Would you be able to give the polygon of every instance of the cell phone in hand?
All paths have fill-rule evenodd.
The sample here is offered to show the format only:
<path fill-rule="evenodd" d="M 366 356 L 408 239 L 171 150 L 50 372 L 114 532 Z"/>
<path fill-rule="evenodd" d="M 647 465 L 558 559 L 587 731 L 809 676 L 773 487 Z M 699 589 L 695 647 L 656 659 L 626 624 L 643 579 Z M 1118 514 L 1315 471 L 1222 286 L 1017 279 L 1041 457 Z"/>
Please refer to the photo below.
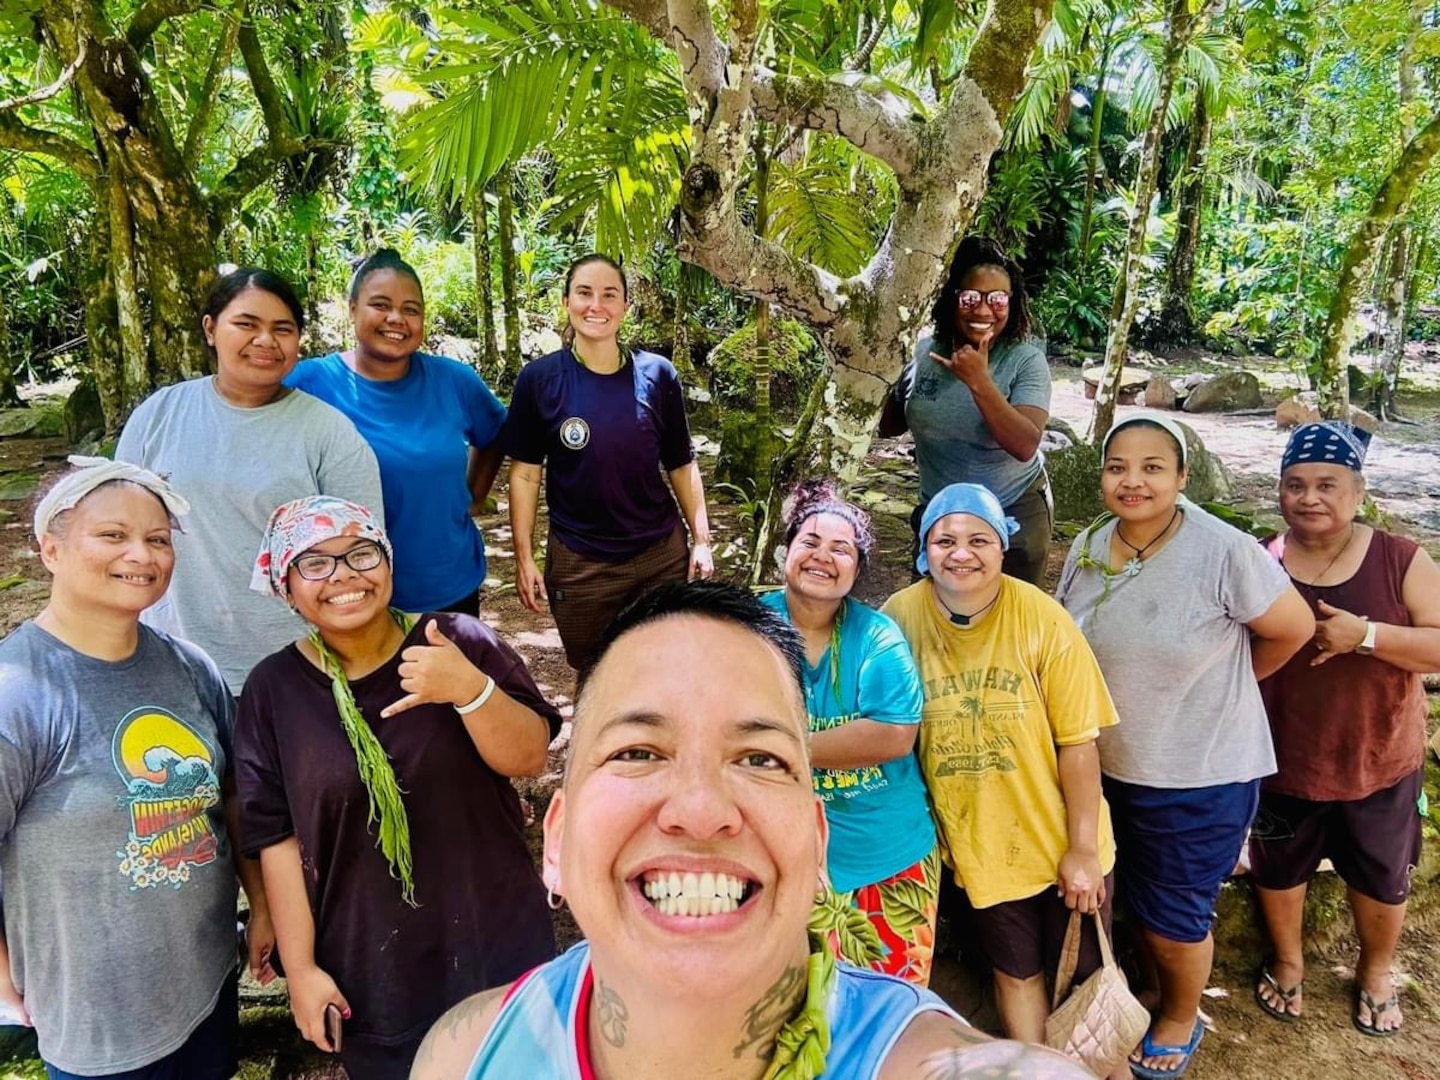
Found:
<path fill-rule="evenodd" d="M 325 1034 L 333 1052 L 338 1054 L 341 1050 L 343 1027 L 343 1017 L 340 1007 L 332 1002 L 326 1005 L 324 1015 Z"/>

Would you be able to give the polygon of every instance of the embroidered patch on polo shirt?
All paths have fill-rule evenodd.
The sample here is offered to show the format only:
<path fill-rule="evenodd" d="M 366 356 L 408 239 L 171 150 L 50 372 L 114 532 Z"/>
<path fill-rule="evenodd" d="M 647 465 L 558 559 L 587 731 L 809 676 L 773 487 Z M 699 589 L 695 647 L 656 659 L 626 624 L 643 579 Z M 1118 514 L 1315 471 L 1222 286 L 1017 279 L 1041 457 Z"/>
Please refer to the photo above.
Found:
<path fill-rule="evenodd" d="M 559 431 L 561 443 L 567 448 L 573 450 L 583 449 L 589 443 L 590 431 L 588 423 L 581 417 L 570 417 L 561 424 Z"/>

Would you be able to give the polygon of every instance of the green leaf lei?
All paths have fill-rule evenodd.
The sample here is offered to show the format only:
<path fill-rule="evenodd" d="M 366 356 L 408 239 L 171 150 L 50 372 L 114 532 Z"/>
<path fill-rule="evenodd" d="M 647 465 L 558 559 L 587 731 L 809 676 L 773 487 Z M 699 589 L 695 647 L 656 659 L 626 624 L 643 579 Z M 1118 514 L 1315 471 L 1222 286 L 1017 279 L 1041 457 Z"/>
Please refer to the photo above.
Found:
<path fill-rule="evenodd" d="M 806 997 L 801 1011 L 784 1026 L 777 1035 L 775 1054 L 762 1080 L 815 1080 L 824 1073 L 831 1043 L 829 1023 L 826 1007 L 836 970 L 835 958 L 825 943 L 811 939 L 812 951 L 808 959 L 808 973 Z"/>
<path fill-rule="evenodd" d="M 339 659 L 326 646 L 318 630 L 311 629 L 308 639 L 321 661 L 324 671 L 331 679 L 332 694 L 345 732 L 354 751 L 360 776 L 369 800 L 369 824 L 378 823 L 378 843 L 394 877 L 402 882 L 402 895 L 407 904 L 418 907 L 414 897 L 413 865 L 407 815 L 393 766 L 374 732 L 359 710 Z M 389 612 L 406 635 L 412 630 L 415 621 L 407 614 L 392 607 Z"/>
<path fill-rule="evenodd" d="M 1082 542 L 1076 557 L 1076 568 L 1083 570 L 1093 570 L 1099 573 L 1102 581 L 1102 591 L 1094 606 L 1094 611 L 1097 616 L 1100 608 L 1108 598 L 1116 580 L 1131 576 L 1123 571 L 1114 571 L 1109 565 L 1108 556 L 1104 559 L 1097 559 L 1090 549 L 1094 534 L 1104 525 L 1116 517 L 1112 512 L 1104 511 L 1082 532 Z"/>

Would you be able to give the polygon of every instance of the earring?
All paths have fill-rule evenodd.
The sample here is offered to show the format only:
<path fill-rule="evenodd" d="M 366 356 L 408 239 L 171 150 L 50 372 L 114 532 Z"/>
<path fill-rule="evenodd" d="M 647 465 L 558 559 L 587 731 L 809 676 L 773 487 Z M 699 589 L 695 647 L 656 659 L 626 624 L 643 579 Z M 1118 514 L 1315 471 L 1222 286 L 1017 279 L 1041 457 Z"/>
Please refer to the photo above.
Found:
<path fill-rule="evenodd" d="M 564 896 L 557 894 L 547 883 L 546 888 L 546 903 L 550 910 L 555 911 L 561 910 L 565 904 Z"/>
<path fill-rule="evenodd" d="M 822 901 L 832 892 L 832 886 L 826 870 L 823 866 L 819 869 L 818 878 L 818 884 L 816 898 L 817 903 Z"/>

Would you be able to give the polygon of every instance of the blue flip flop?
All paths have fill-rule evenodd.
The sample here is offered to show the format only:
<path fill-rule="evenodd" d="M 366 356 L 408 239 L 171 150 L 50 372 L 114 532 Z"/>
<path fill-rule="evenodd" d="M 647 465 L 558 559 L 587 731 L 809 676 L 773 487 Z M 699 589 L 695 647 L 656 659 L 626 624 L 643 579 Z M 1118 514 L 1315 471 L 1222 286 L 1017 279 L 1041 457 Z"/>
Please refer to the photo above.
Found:
<path fill-rule="evenodd" d="M 1130 1067 L 1133 1076 L 1145 1080 L 1174 1080 L 1184 1075 L 1190 1064 L 1193 1056 L 1203 1037 L 1205 1029 L 1203 1021 L 1197 1017 L 1191 1039 L 1186 1045 L 1157 1045 L 1153 1043 L 1151 1031 L 1147 1031 L 1141 1043 L 1141 1057 L 1180 1056 L 1182 1060 L 1178 1067 L 1170 1070 L 1151 1067 L 1132 1061 Z"/>

